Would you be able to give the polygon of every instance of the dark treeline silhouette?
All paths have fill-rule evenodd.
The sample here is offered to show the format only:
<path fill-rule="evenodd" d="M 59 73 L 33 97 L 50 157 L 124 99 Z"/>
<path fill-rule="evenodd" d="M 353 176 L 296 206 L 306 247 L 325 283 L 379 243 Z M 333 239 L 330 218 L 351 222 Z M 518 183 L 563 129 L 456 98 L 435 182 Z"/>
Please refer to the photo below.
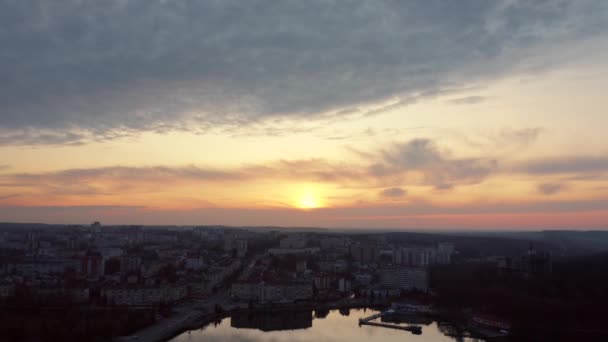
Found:
<path fill-rule="evenodd" d="M 470 308 L 474 312 L 495 314 L 511 322 L 513 337 L 517 340 L 575 340 L 579 338 L 588 339 L 608 340 L 608 329 L 605 324 L 605 313 L 608 306 L 608 278 L 605 273 L 608 268 L 608 253 L 589 256 L 558 260 L 553 263 L 553 273 L 527 276 L 501 274 L 493 264 L 464 264 L 437 266 L 432 270 L 432 281 L 438 295 L 439 304 L 455 310 Z"/>
<path fill-rule="evenodd" d="M 43 296 L 30 293 L 25 289 L 20 289 L 15 297 L 0 304 L 0 334 L 2 340 L 17 341 L 105 341 L 115 336 L 132 333 L 154 322 L 156 310 L 148 308 L 136 309 L 121 307 L 101 307 L 74 304 L 68 299 L 61 296 Z"/>

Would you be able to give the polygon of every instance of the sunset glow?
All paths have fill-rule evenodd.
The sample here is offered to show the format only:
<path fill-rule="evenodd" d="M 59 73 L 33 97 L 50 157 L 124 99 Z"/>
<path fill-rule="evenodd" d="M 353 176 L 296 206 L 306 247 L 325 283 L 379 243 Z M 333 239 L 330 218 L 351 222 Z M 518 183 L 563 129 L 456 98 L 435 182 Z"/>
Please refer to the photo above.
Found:
<path fill-rule="evenodd" d="M 305 209 L 313 209 L 321 207 L 319 200 L 313 193 L 309 192 L 304 192 L 306 193 L 302 194 L 298 201 L 297 206 L 298 208 Z"/>
<path fill-rule="evenodd" d="M 130 9 L 118 3 L 108 7 L 68 1 L 56 6 L 37 5 L 28 14 L 16 5 L 5 8 L 6 17 L 17 18 L 4 31 L 6 57 L 0 68 L 4 81 L 0 87 L 0 221 L 78 223 L 100 220 L 108 223 L 276 225 L 420 229 L 532 229 L 582 227 L 589 229 L 603 228 L 608 220 L 608 114 L 608 32 L 604 2 L 574 2 L 555 7 L 516 1 L 492 1 L 456 6 L 385 2 L 330 6 L 327 2 L 312 2 L 302 14 L 302 8 L 287 2 L 271 13 L 246 3 L 208 5 L 132 1 Z M 136 26 L 127 15 L 141 6 L 146 9 Z M 113 18 L 109 27 L 96 17 Z M 214 20 L 230 16 L 230 24 Z M 450 12 L 450 21 L 436 21 Z M 65 19 L 80 18 L 70 26 Z M 515 13 L 529 13 L 514 20 Z M 202 16 L 192 22 L 191 13 Z"/>

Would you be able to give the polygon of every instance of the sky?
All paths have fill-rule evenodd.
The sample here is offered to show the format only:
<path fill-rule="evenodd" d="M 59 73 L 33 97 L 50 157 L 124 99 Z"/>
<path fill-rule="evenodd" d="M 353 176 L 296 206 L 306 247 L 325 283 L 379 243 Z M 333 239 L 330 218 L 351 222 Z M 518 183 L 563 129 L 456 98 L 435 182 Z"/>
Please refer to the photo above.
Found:
<path fill-rule="evenodd" d="M 457 1 L 337 0 L 281 1 L 105 0 L 0 0 L 0 222 L 137 224 L 303 226 L 422 230 L 471 230 L 608 229 L 608 1 L 598 0 L 467 0 Z"/>

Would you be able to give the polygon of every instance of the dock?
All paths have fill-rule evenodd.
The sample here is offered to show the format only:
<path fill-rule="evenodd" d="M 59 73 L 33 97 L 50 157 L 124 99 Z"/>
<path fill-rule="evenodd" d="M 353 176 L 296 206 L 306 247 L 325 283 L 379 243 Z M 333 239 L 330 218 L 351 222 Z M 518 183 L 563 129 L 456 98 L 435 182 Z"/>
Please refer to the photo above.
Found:
<path fill-rule="evenodd" d="M 397 324 L 393 324 L 378 322 L 373 322 L 374 319 L 381 318 L 386 312 L 382 312 L 377 314 L 376 314 L 363 318 L 359 318 L 359 325 L 367 325 L 380 327 L 408 331 L 414 334 L 422 334 L 422 327 L 415 325 L 408 325 L 406 326 Z"/>

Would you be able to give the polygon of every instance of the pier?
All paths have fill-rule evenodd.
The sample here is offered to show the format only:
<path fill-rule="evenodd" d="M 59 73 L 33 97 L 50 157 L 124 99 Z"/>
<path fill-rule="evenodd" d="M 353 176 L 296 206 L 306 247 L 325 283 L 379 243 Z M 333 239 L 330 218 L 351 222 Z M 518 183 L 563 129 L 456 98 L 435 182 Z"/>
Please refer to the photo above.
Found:
<path fill-rule="evenodd" d="M 363 318 L 359 319 L 359 325 L 367 325 L 388 328 L 408 331 L 414 334 L 422 334 L 422 327 L 414 325 L 412 326 L 406 326 L 397 324 L 393 324 L 377 322 L 372 321 L 383 316 L 385 312 L 380 313 L 376 314 Z"/>

